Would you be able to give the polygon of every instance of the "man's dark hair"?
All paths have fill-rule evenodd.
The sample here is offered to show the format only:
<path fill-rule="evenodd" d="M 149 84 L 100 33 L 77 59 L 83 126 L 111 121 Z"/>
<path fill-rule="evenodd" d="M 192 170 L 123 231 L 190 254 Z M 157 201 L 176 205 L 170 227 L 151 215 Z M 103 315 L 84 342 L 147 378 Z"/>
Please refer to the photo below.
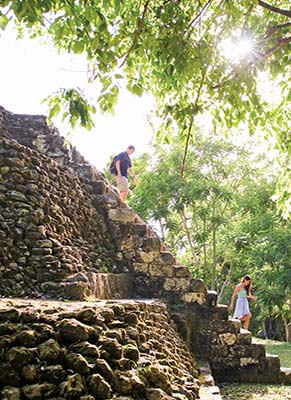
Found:
<path fill-rule="evenodd" d="M 135 147 L 133 145 L 129 145 L 128 148 L 128 149 L 133 150 L 135 150 Z"/>

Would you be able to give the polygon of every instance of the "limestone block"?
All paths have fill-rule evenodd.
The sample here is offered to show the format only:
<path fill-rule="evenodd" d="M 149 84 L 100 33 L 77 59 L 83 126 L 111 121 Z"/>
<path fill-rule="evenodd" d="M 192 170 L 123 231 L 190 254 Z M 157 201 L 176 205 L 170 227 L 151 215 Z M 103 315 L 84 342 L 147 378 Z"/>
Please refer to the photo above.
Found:
<path fill-rule="evenodd" d="M 149 252 L 139 251 L 137 251 L 136 256 L 137 256 L 137 260 L 146 263 L 150 263 L 157 257 L 158 253 L 153 251 Z"/>
<path fill-rule="evenodd" d="M 191 273 L 188 267 L 184 266 L 174 266 L 174 273 L 176 277 L 182 277 L 187 278 L 191 277 Z"/>
<path fill-rule="evenodd" d="M 13 387 L 7 386 L 5 386 L 1 392 L 1 398 L 4 400 L 12 399 L 16 400 L 20 400 L 21 398 L 21 393 L 20 388 Z"/>
<path fill-rule="evenodd" d="M 82 323 L 73 318 L 69 319 L 63 319 L 60 324 L 59 327 L 59 332 L 62 338 L 65 343 L 74 343 L 82 341 L 87 341 L 93 328 Z"/>
<path fill-rule="evenodd" d="M 190 283 L 189 279 L 181 278 L 166 278 L 164 285 L 164 289 L 167 291 L 173 290 L 178 291 L 185 291 L 189 290 L 190 284 Z"/>
<path fill-rule="evenodd" d="M 40 344 L 38 348 L 39 357 L 40 359 L 51 363 L 58 360 L 60 358 L 61 354 L 61 350 L 60 346 L 57 341 L 53 339 L 50 339 L 45 342 Z"/>
<path fill-rule="evenodd" d="M 18 371 L 22 369 L 23 366 L 28 364 L 32 362 L 34 360 L 35 354 L 34 350 L 32 349 L 28 349 L 24 347 L 15 347 L 11 349 L 6 353 L 6 360 L 11 364 L 14 369 Z"/>
<path fill-rule="evenodd" d="M 36 384 L 35 384 L 23 386 L 23 393 L 25 398 L 28 399 L 35 399 L 48 398 L 52 396 L 54 392 L 55 388 L 55 385 L 44 382 L 46 383 Z"/>
<path fill-rule="evenodd" d="M 81 375 L 77 373 L 77 374 L 72 375 L 67 377 L 66 381 L 65 381 L 60 385 L 61 391 L 61 395 L 65 397 L 66 398 L 80 398 L 81 395 L 85 393 L 85 387 L 84 382 Z"/>
<path fill-rule="evenodd" d="M 170 265 L 163 265 L 163 266 L 155 264 L 151 264 L 153 265 L 149 265 L 149 272 L 150 276 L 160 276 L 173 277 L 174 275 L 173 267 Z"/>
<path fill-rule="evenodd" d="M 231 333 L 224 333 L 219 335 L 218 334 L 219 341 L 220 339 L 221 344 L 225 345 L 229 345 L 229 346 L 233 345 L 236 341 L 237 336 L 235 334 Z"/>
<path fill-rule="evenodd" d="M 240 359 L 240 366 L 242 367 L 252 364 L 258 364 L 260 360 L 249 357 L 243 357 L 241 358 Z"/>
<path fill-rule="evenodd" d="M 114 374 L 112 369 L 105 359 L 98 359 L 96 360 L 95 361 L 95 365 L 94 370 L 96 370 L 96 372 L 101 374 L 109 383 L 112 383 L 114 379 Z"/>
<path fill-rule="evenodd" d="M 187 292 L 182 296 L 182 300 L 187 303 L 194 303 L 196 302 L 201 305 L 205 303 L 205 297 L 203 293 L 193 292 Z"/>
<path fill-rule="evenodd" d="M 216 291 L 208 290 L 207 292 L 206 301 L 207 299 L 207 304 L 210 306 L 215 307 L 217 304 L 217 293 Z"/>
<path fill-rule="evenodd" d="M 35 244 L 35 247 L 44 248 L 52 248 L 53 246 L 53 245 L 52 241 L 51 241 L 47 239 L 42 239 L 44 240 L 37 240 Z"/>
<path fill-rule="evenodd" d="M 159 253 L 161 246 L 161 242 L 159 238 L 157 237 L 147 237 L 149 238 L 144 238 L 142 247 L 144 251 L 158 251 Z"/>
<path fill-rule="evenodd" d="M 135 246 L 134 240 L 131 236 L 130 238 L 126 238 L 121 241 L 119 247 L 121 251 L 125 251 L 132 250 L 136 247 Z"/>
<path fill-rule="evenodd" d="M 15 190 L 12 190 L 7 193 L 7 194 L 10 199 L 14 201 L 25 202 L 23 203 L 27 202 L 27 200 L 26 196 L 22 194 L 22 193 Z"/>
<path fill-rule="evenodd" d="M 106 193 L 107 189 L 107 184 L 106 186 L 105 181 L 99 180 L 92 182 L 93 189 L 96 194 L 101 194 Z"/>
<path fill-rule="evenodd" d="M 76 373 L 80 373 L 82 375 L 87 375 L 89 372 L 89 365 L 86 359 L 83 355 L 75 353 L 70 353 L 68 354 L 67 354 L 65 359 L 66 361 L 66 367 L 70 369 Z"/>
<path fill-rule="evenodd" d="M 114 209 L 110 209 L 108 213 L 109 218 L 110 220 L 119 222 L 123 223 L 134 222 L 135 217 L 135 213 L 132 209 L 122 208 L 118 208 Z"/>
<path fill-rule="evenodd" d="M 133 272 L 136 274 L 140 274 L 138 273 L 144 274 L 148 274 L 149 266 L 149 264 L 147 263 L 133 263 L 132 266 L 133 268 Z"/>
<path fill-rule="evenodd" d="M 89 384 L 88 388 L 90 393 L 94 396 L 94 398 L 102 400 L 108 398 L 110 393 L 111 388 L 110 386 L 104 379 L 100 374 L 93 374 L 89 379 Z"/>
<path fill-rule="evenodd" d="M 291 368 L 285 368 L 281 367 L 280 374 L 281 379 L 282 383 L 286 385 L 290 385 L 291 383 Z"/>
<path fill-rule="evenodd" d="M 159 263 L 164 264 L 169 264 L 173 265 L 175 263 L 175 259 L 172 253 L 165 251 L 161 251 L 160 254 L 159 261 L 158 259 Z"/>
<path fill-rule="evenodd" d="M 191 291 L 195 292 L 199 292 L 204 294 L 205 297 L 207 294 L 207 289 L 205 285 L 203 280 L 201 279 L 192 279 L 191 282 Z"/>
<path fill-rule="evenodd" d="M 4 166 L 0 168 L 0 175 L 4 175 L 3 176 L 7 174 L 9 172 L 10 168 L 8 166 Z"/>

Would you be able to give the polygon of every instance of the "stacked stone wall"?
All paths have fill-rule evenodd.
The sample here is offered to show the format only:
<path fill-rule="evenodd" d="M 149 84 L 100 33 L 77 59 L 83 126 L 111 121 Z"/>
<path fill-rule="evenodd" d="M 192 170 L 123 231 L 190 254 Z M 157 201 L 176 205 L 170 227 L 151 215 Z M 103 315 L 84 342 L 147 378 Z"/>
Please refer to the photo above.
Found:
<path fill-rule="evenodd" d="M 134 399 L 161 400 L 176 399 L 193 400 L 198 398 L 199 387 L 197 366 L 193 357 L 178 335 L 175 325 L 171 322 L 165 305 L 154 302 L 84 303 L 73 303 L 67 304 L 54 302 L 24 301 L 8 301 L 0 300 L 0 395 L 2 400 L 14 400 L 39 399 L 70 400 Z"/>
<path fill-rule="evenodd" d="M 74 149 L 64 146 L 64 140 L 55 129 L 46 125 L 45 118 L 41 116 L 16 115 L 0 109 L 3 123 L 0 133 L 1 143 L 0 180 L 1 199 L 0 238 L 2 246 L 0 252 L 0 294 L 7 296 L 45 296 L 49 298 L 83 299 L 100 295 L 100 291 L 96 293 L 101 273 L 128 274 L 127 288 L 122 292 L 132 296 L 169 298 L 173 301 L 205 302 L 206 292 L 205 285 L 192 278 L 188 268 L 175 265 L 176 260 L 150 228 L 133 211 L 120 201 L 118 194 L 98 171 L 84 160 Z M 124 286 L 127 280 L 123 278 Z"/>
<path fill-rule="evenodd" d="M 118 193 L 94 167 L 87 163 L 79 153 L 70 146 L 67 147 L 55 128 L 46 126 L 45 117 L 15 115 L 0 108 L 0 296 L 38 297 L 59 299 L 130 298 L 163 298 L 170 306 L 171 314 L 179 326 L 179 332 L 194 354 L 209 361 L 218 380 L 228 379 L 252 382 L 287 382 L 289 378 L 281 372 L 278 358 L 266 356 L 263 346 L 252 344 L 250 332 L 241 332 L 239 321 L 229 319 L 227 307 L 216 305 L 216 293 L 208 291 L 202 280 L 193 278 L 187 266 L 176 265 L 176 260 L 153 231 L 133 211 L 120 201 Z M 90 382 L 82 376 L 62 380 L 61 387 L 50 393 L 51 387 L 22 380 L 23 370 L 20 379 L 26 385 L 35 385 L 40 397 L 28 394 L 35 388 L 18 389 L 5 389 L 5 395 L 11 390 L 17 393 L 8 399 L 18 399 L 19 392 L 25 398 L 49 398 L 54 391 L 64 393 L 70 385 L 80 385 L 86 389 Z M 11 328 L 11 333 L 18 338 L 21 330 L 31 330 L 25 326 L 28 321 L 17 312 L 11 311 L 2 315 L 2 319 L 20 324 Z M 10 342 L 7 337 L 10 331 L 4 331 L 4 369 L 14 357 L 21 357 L 22 350 L 5 353 L 7 345 L 13 347 L 19 340 Z M 52 321 L 52 335 L 47 339 L 59 340 L 58 322 L 52 320 L 53 309 L 47 309 L 48 319 Z M 23 350 L 25 355 L 39 355 L 40 349 L 31 351 Z M 150 400 L 167 398 L 156 394 L 145 397 Z M 37 373 L 36 381 L 43 381 L 36 367 Z M 91 394 L 85 394 L 84 400 L 91 400 Z M 94 385 L 98 387 L 100 378 L 96 379 Z M 72 321 L 67 327 L 74 329 Z M 74 313 L 73 319 L 79 320 Z M 102 382 L 101 387 L 108 387 Z M 65 376 L 61 369 L 61 377 Z"/>

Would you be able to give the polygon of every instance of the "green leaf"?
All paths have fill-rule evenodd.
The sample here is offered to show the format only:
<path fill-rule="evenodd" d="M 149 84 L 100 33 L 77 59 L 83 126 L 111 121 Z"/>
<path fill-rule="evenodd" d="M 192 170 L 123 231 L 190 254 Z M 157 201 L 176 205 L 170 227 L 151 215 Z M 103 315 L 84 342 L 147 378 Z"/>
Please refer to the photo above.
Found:
<path fill-rule="evenodd" d="M 10 20 L 6 15 L 2 14 L 0 16 L 0 27 L 2 30 L 6 30 L 5 29 Z"/>

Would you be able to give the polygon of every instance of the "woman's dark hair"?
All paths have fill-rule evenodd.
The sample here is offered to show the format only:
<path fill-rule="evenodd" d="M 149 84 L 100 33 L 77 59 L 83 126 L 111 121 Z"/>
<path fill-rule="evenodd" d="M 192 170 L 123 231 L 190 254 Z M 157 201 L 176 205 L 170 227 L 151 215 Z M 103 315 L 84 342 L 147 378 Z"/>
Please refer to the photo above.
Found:
<path fill-rule="evenodd" d="M 247 295 L 251 294 L 250 293 L 251 281 L 251 277 L 248 275 L 247 275 L 242 279 L 242 283 L 245 281 L 249 281 L 249 284 L 245 286 L 246 292 L 247 290 Z"/>

